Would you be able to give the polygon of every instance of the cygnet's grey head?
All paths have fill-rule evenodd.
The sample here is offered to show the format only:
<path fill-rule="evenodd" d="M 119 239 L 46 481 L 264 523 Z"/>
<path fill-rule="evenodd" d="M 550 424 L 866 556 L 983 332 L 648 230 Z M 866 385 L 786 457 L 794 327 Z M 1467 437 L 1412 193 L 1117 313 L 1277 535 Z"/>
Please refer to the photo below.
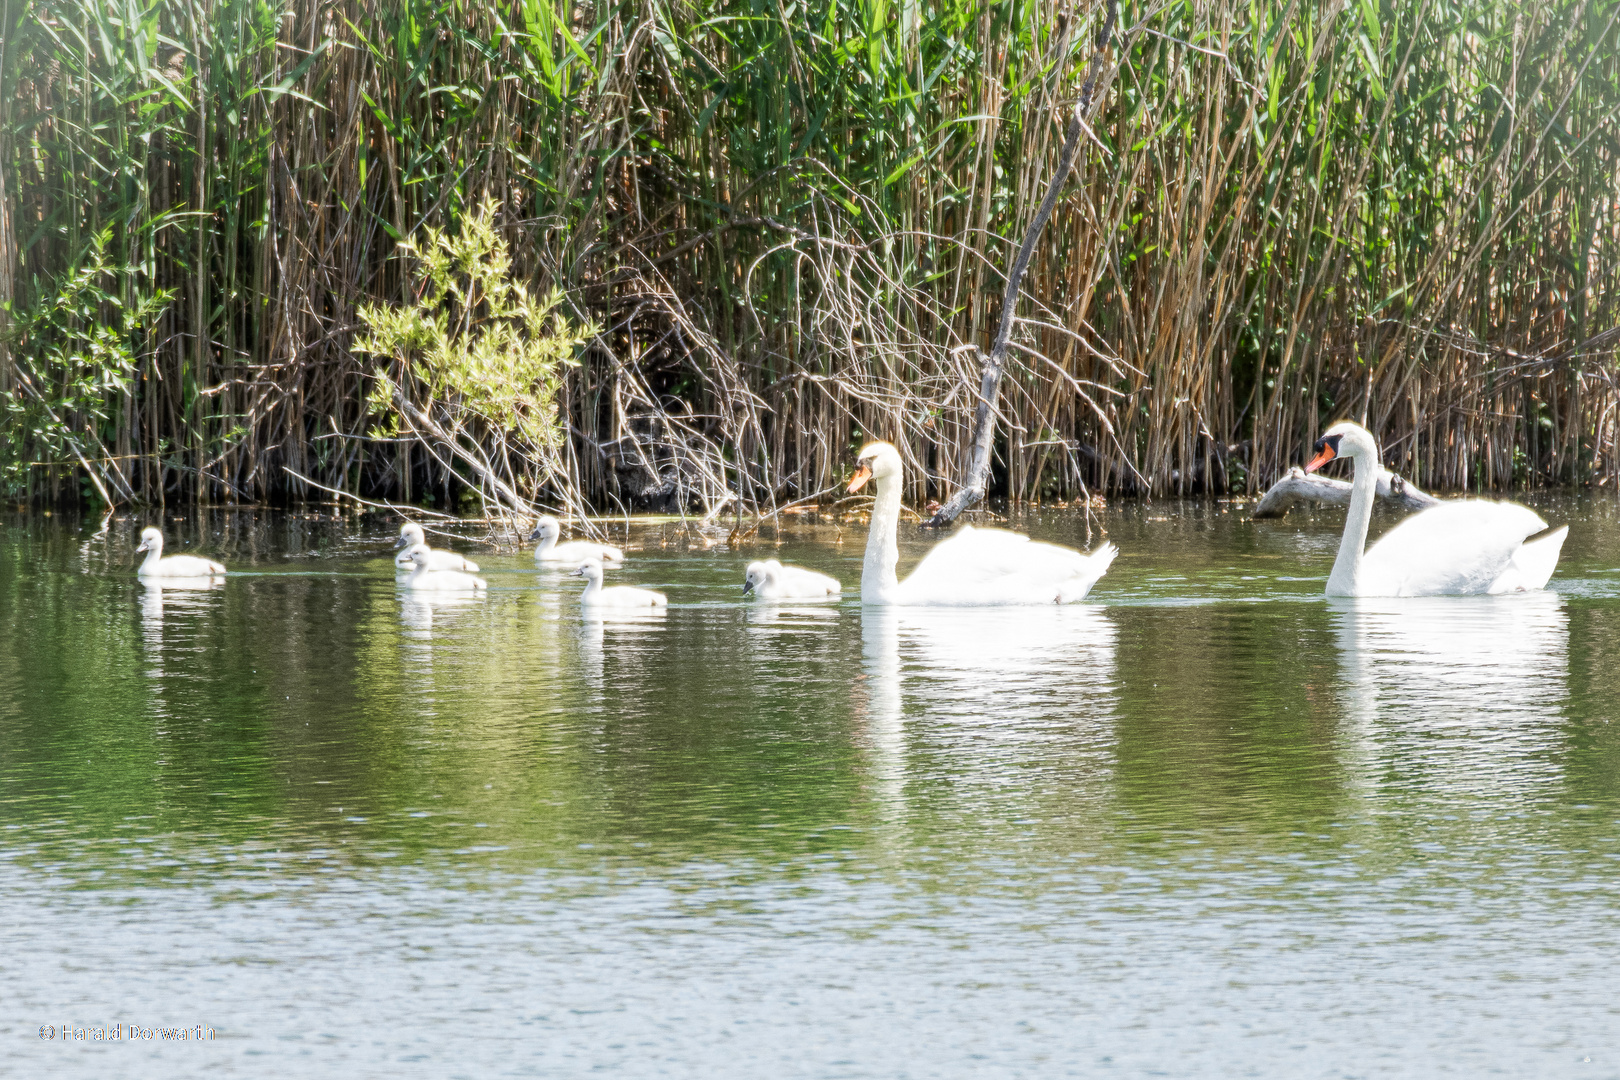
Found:
<path fill-rule="evenodd" d="M 529 536 L 529 540 L 556 539 L 560 536 L 560 525 L 556 518 L 549 515 L 542 515 L 538 519 L 534 529 Z"/>
<path fill-rule="evenodd" d="M 579 576 L 599 582 L 603 576 L 603 567 L 600 560 L 589 560 L 582 563 L 572 572 L 572 576 Z"/>
<path fill-rule="evenodd" d="M 746 568 L 743 589 L 744 595 L 753 593 L 768 582 L 775 575 L 775 570 L 772 565 L 773 560 L 751 562 Z"/>
<path fill-rule="evenodd" d="M 407 548 L 416 544 L 425 543 L 425 532 L 419 524 L 408 521 L 401 526 L 399 537 L 395 545 L 396 550 L 400 548 Z"/>
<path fill-rule="evenodd" d="M 146 527 L 141 532 L 141 544 L 137 547 L 136 552 L 161 551 L 163 544 L 163 539 L 161 531 L 154 527 Z"/>

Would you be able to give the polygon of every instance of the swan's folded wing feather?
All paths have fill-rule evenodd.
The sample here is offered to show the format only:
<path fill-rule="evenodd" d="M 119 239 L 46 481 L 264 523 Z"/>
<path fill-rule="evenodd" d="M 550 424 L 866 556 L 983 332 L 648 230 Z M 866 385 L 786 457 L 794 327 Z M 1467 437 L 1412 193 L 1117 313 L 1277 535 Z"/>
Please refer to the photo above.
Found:
<path fill-rule="evenodd" d="M 1075 583 L 1080 579 L 1100 577 L 1112 556 L 1100 561 L 1076 550 L 1031 540 L 1026 536 L 1001 530 L 966 526 L 935 546 L 899 586 L 902 602 L 967 604 L 1056 603 L 1085 594 Z"/>
<path fill-rule="evenodd" d="M 1525 543 L 1515 551 L 1508 567 L 1491 586 L 1490 593 L 1539 590 L 1545 588 L 1556 568 L 1563 544 L 1568 534 L 1568 526 L 1562 526 L 1546 535 Z"/>
<path fill-rule="evenodd" d="M 1363 560 L 1363 575 L 1374 595 L 1445 595 L 1486 593 L 1507 568 L 1526 537 L 1547 527 L 1545 521 L 1533 511 L 1521 505 L 1472 499 L 1444 502 L 1405 519 L 1368 548 Z"/>

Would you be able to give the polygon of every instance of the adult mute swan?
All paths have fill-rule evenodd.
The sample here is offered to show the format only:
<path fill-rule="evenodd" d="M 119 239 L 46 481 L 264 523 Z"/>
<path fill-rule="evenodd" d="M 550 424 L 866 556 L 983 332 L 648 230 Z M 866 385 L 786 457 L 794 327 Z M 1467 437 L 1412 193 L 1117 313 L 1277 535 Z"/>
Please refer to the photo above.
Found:
<path fill-rule="evenodd" d="M 433 568 L 432 556 L 437 553 L 430 551 L 425 544 L 417 544 L 406 552 L 407 568 L 412 571 L 402 582 L 405 588 L 415 591 L 456 592 L 473 592 L 487 589 L 487 583 L 484 579 L 458 570 Z"/>
<path fill-rule="evenodd" d="M 422 563 L 422 551 L 426 552 L 426 567 L 432 571 L 449 570 L 475 573 L 480 569 L 476 563 L 450 551 L 432 549 L 427 545 L 424 530 L 418 523 L 407 522 L 401 526 L 399 538 L 394 547 L 401 552 L 395 558 L 395 566 L 406 573 Z"/>
<path fill-rule="evenodd" d="M 855 493 L 871 478 L 877 486 L 862 574 L 862 604 L 992 606 L 1065 603 L 1081 601 L 1117 556 L 1117 547 L 1107 541 L 1090 555 L 1002 530 L 965 526 L 932 549 L 904 581 L 896 580 L 897 534 L 901 504 L 902 459 L 895 446 L 876 441 L 862 448 L 848 492 Z"/>
<path fill-rule="evenodd" d="M 803 568 L 784 565 L 775 559 L 751 562 L 746 568 L 743 589 L 745 594 L 751 593 L 762 600 L 824 598 L 841 594 L 841 583 L 829 576 Z"/>
<path fill-rule="evenodd" d="M 557 519 L 548 515 L 542 515 L 528 538 L 539 542 L 533 555 L 538 563 L 563 563 L 576 565 L 590 561 L 597 561 L 610 565 L 621 565 L 625 557 L 619 548 L 590 541 L 574 541 L 559 543 L 561 528 Z"/>
<path fill-rule="evenodd" d="M 596 560 L 589 560 L 580 565 L 571 573 L 587 578 L 587 586 L 581 593 L 580 602 L 583 607 L 618 610 L 660 608 L 667 606 L 667 597 L 659 592 L 628 586 L 603 587 L 603 562 Z"/>
<path fill-rule="evenodd" d="M 136 549 L 137 554 L 145 551 L 148 555 L 136 571 L 140 578 L 181 578 L 194 579 L 225 575 L 227 571 L 224 565 L 204 558 L 188 555 L 175 555 L 164 558 L 162 554 L 164 543 L 161 531 L 153 527 L 146 527 L 140 533 L 142 542 Z"/>
<path fill-rule="evenodd" d="M 1311 473 L 1336 458 L 1349 458 L 1355 463 L 1352 493 L 1340 548 L 1324 592 L 1331 596 L 1411 596 L 1492 594 L 1543 589 L 1555 569 L 1568 529 L 1566 525 L 1528 544 L 1526 538 L 1547 528 L 1547 524 L 1537 513 L 1519 504 L 1473 499 L 1448 500 L 1406 518 L 1364 551 L 1374 500 L 1380 462 L 1377 444 L 1370 432 L 1353 422 L 1335 423 L 1315 444 L 1316 455 L 1305 467 Z"/>

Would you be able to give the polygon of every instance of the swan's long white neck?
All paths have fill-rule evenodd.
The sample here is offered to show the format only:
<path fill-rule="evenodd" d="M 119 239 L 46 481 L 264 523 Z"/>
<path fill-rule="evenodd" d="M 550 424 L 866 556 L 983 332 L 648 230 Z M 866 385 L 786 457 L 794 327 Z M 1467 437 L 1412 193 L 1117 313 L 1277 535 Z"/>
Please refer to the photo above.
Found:
<path fill-rule="evenodd" d="M 556 547 L 559 541 L 558 534 L 548 532 L 541 535 L 538 541 L 536 550 L 536 554 L 542 554 L 550 551 Z"/>
<path fill-rule="evenodd" d="M 1327 596 L 1358 596 L 1359 592 L 1362 560 L 1375 499 L 1380 463 L 1377 448 L 1374 444 L 1370 449 L 1360 448 L 1353 460 L 1354 472 L 1351 497 L 1339 551 L 1325 589 Z"/>
<path fill-rule="evenodd" d="M 594 567 L 586 572 L 587 585 L 581 594 L 581 602 L 589 602 L 603 591 L 603 574 L 600 568 Z"/>
<path fill-rule="evenodd" d="M 143 564 L 143 569 L 150 569 L 155 568 L 162 558 L 163 544 L 161 537 L 147 542 L 147 552 Z"/>
<path fill-rule="evenodd" d="M 902 501 L 900 476 L 895 474 L 874 477 L 876 491 L 862 573 L 862 604 L 882 604 L 892 602 L 898 585 L 896 570 L 898 559 L 897 532 Z"/>

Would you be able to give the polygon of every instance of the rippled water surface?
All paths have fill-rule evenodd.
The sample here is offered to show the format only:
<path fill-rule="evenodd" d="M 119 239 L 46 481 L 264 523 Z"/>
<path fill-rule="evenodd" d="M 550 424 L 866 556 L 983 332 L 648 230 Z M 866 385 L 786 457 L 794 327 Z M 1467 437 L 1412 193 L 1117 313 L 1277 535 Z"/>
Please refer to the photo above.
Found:
<path fill-rule="evenodd" d="M 149 589 L 134 578 L 135 519 L 0 518 L 0 1074 L 57 1075 L 954 1077 L 959 1076 L 1620 1077 L 1620 518 L 1611 497 L 1536 503 L 1572 529 L 1552 592 L 1496 598 L 1342 601 L 1320 596 L 1343 517 L 1332 512 L 1257 524 L 1224 504 L 1160 504 L 1018 518 L 1017 528 L 1086 548 L 1107 535 L 1123 553 L 1085 605 L 1012 611 L 862 611 L 857 598 L 863 524 L 798 524 L 733 550 L 724 531 L 640 523 L 620 532 L 632 559 L 615 579 L 668 592 L 665 616 L 582 618 L 574 579 L 463 541 L 492 584 L 486 599 L 417 601 L 395 587 L 384 519 L 220 511 L 165 520 L 171 548 L 221 557 L 236 572 L 218 589 Z M 770 555 L 832 572 L 847 584 L 843 602 L 772 607 L 742 601 L 742 566 Z M 213 1039 L 186 1043 L 129 1038 L 137 1028 L 202 1026 Z M 76 1041 L 65 1032 L 118 1024 L 119 1042 Z M 929 541 L 905 530 L 901 570 Z"/>

